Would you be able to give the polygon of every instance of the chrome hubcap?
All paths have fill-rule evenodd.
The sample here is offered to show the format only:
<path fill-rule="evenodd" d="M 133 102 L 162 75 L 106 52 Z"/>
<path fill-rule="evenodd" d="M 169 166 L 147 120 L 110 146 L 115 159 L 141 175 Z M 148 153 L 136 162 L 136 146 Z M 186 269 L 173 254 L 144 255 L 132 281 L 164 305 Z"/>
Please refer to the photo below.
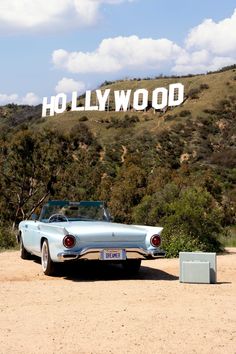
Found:
<path fill-rule="evenodd" d="M 44 272 L 47 268 L 48 262 L 48 250 L 47 243 L 45 242 L 43 243 L 42 252 L 42 266 Z"/>

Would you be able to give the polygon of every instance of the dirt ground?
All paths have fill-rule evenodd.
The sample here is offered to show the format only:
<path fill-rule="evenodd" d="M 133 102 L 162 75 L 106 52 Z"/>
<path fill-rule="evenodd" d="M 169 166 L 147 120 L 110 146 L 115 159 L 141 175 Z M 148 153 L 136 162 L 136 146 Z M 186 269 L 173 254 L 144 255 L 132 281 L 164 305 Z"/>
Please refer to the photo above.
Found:
<path fill-rule="evenodd" d="M 25 261 L 20 259 L 18 251 L 0 253 L 0 353 L 50 353 L 90 354 L 125 353 L 219 353 L 236 354 L 236 248 L 231 248 L 226 255 L 217 256 L 217 284 L 206 285 L 178 283 L 179 264 L 177 259 L 162 259 L 142 262 L 142 267 L 139 275 L 128 278 L 120 267 L 101 264 L 82 264 L 75 267 L 67 266 L 62 269 L 61 275 L 54 278 L 43 276 L 39 262 L 35 260 Z"/>

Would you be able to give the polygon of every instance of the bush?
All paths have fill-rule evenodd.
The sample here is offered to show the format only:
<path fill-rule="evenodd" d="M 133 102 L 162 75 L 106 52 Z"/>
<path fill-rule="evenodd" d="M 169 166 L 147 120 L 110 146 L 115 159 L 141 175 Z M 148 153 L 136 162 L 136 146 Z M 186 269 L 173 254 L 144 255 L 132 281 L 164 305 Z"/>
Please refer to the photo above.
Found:
<path fill-rule="evenodd" d="M 204 90 L 209 89 L 209 85 L 207 84 L 201 84 L 200 86 L 200 90 Z"/>
<path fill-rule="evenodd" d="M 93 142 L 94 138 L 92 133 L 85 123 L 81 122 L 79 122 L 73 126 L 70 131 L 70 139 L 72 139 L 75 145 L 78 146 L 79 146 L 80 143 L 88 145 L 91 145 Z"/>
<path fill-rule="evenodd" d="M 199 251 L 200 247 L 197 240 L 191 235 L 187 234 L 184 230 L 180 228 L 176 229 L 176 227 L 170 225 L 166 225 L 163 231 L 162 236 L 163 241 L 162 244 L 163 249 L 167 252 L 167 257 L 178 257 L 180 251 L 182 252 Z"/>
<path fill-rule="evenodd" d="M 223 149 L 220 151 L 214 152 L 211 157 L 211 163 L 216 164 L 222 167 L 228 168 L 232 168 L 233 169 L 236 165 L 236 152 L 234 147 L 232 148 Z"/>
<path fill-rule="evenodd" d="M 199 99 L 199 98 L 198 94 L 200 93 L 200 89 L 198 88 L 192 88 L 194 89 L 190 89 L 190 91 L 188 93 L 188 97 L 192 99 Z"/>
<path fill-rule="evenodd" d="M 162 181 L 157 181 L 154 186 L 158 191 L 151 195 L 145 195 L 140 204 L 133 209 L 133 222 L 136 224 L 156 225 L 160 219 L 169 214 L 169 207 L 171 203 L 179 197 L 179 190 L 178 186 L 173 183 L 167 183 L 164 187 L 160 188 L 160 182 Z M 160 178 L 163 179 L 163 177 Z"/>
<path fill-rule="evenodd" d="M 142 199 L 141 203 L 133 209 L 133 222 L 137 224 L 158 225 L 164 228 L 162 234 L 163 248 L 167 253 L 167 257 L 177 257 L 180 251 L 204 251 L 213 252 L 221 250 L 221 237 L 228 235 L 223 227 L 224 221 L 224 214 L 222 208 L 211 194 L 205 188 L 199 187 L 189 187 L 181 190 L 177 185 L 170 183 L 165 185 L 162 189 L 152 195 L 146 196 Z"/>
<path fill-rule="evenodd" d="M 190 114 L 192 113 L 188 110 L 182 110 L 179 114 L 180 117 L 184 117 L 192 115 Z"/>
<path fill-rule="evenodd" d="M 110 123 L 107 127 L 107 129 L 112 128 L 129 128 L 134 127 L 139 120 L 138 116 L 133 115 L 133 116 L 126 115 L 122 118 L 111 117 Z"/>
<path fill-rule="evenodd" d="M 10 227 L 6 227 L 2 225 L 0 225 L 0 249 L 8 249 L 12 248 L 16 246 L 16 238 L 14 233 Z"/>
<path fill-rule="evenodd" d="M 160 224 L 165 227 L 162 234 L 163 240 L 163 247 L 167 252 L 167 256 L 178 256 L 179 251 L 201 251 L 216 252 L 222 249 L 221 248 L 220 237 L 226 232 L 222 226 L 223 212 L 209 192 L 204 189 L 200 188 L 189 187 L 181 192 L 179 198 L 169 204 L 169 215 L 164 216 L 160 221 Z"/>
<path fill-rule="evenodd" d="M 165 117 L 165 121 L 171 121 L 176 119 L 177 115 L 175 115 L 167 114 Z"/>
<path fill-rule="evenodd" d="M 79 118 L 80 123 L 81 122 L 88 121 L 88 117 L 87 116 L 83 116 Z"/>

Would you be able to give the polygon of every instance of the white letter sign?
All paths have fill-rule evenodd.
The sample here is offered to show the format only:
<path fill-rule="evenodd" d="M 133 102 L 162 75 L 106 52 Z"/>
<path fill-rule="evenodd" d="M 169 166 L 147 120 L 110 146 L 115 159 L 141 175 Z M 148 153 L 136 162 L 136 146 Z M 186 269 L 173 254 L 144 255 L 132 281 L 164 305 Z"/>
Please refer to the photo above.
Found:
<path fill-rule="evenodd" d="M 158 88 L 153 91 L 152 100 L 152 107 L 157 110 L 160 110 L 167 106 L 168 102 L 168 90 L 165 88 Z M 159 99 L 161 96 L 161 100 Z"/>
<path fill-rule="evenodd" d="M 115 109 L 117 112 L 121 110 L 126 111 L 127 111 L 129 106 L 131 93 L 131 90 L 127 90 L 126 93 L 123 89 L 122 91 L 114 91 L 115 103 Z"/>
<path fill-rule="evenodd" d="M 59 114 L 59 113 L 63 113 L 66 109 L 67 98 L 65 94 L 61 93 L 62 94 L 58 94 L 55 98 L 55 102 L 54 111 Z"/>
<path fill-rule="evenodd" d="M 99 104 L 99 111 L 105 111 L 106 107 L 106 103 L 108 99 L 110 93 L 110 89 L 106 89 L 103 95 L 102 96 L 102 91 L 100 90 L 96 90 L 96 93 Z"/>
<path fill-rule="evenodd" d="M 171 106 L 177 106 L 181 104 L 183 102 L 184 98 L 184 86 L 180 83 L 176 83 L 178 84 L 173 84 L 169 85 L 169 98 L 168 105 Z"/>
<path fill-rule="evenodd" d="M 172 107 L 180 105 L 184 100 L 184 85 L 180 83 L 170 84 L 168 89 L 163 87 L 155 88 L 152 92 L 152 108 L 155 110 L 161 110 L 168 106 Z M 104 111 L 109 110 L 109 95 L 112 94 L 110 88 L 102 92 L 102 89 L 98 89 L 93 93 L 96 93 L 96 105 L 92 105 L 92 91 L 87 90 L 85 94 L 85 102 L 83 107 L 81 104 L 77 105 L 78 96 L 76 91 L 72 92 L 71 103 L 71 111 Z M 56 113 L 63 113 L 66 109 L 67 96 L 63 93 L 61 93 L 56 96 L 51 96 L 49 103 L 47 97 L 43 97 L 42 112 L 42 117 L 46 117 L 49 109 L 49 115 L 52 116 Z M 126 90 L 116 90 L 113 92 L 114 98 L 110 101 L 114 102 L 113 110 L 117 112 L 121 111 L 125 112 L 131 108 L 130 104 L 132 89 Z M 148 106 L 149 93 L 147 89 L 136 89 L 133 94 L 133 109 L 137 111 L 144 111 Z"/>
<path fill-rule="evenodd" d="M 133 107 L 136 111 L 145 110 L 147 108 L 148 104 L 148 91 L 145 89 L 139 89 L 135 91 L 134 96 L 133 103 Z M 140 96 L 142 101 L 140 104 Z"/>

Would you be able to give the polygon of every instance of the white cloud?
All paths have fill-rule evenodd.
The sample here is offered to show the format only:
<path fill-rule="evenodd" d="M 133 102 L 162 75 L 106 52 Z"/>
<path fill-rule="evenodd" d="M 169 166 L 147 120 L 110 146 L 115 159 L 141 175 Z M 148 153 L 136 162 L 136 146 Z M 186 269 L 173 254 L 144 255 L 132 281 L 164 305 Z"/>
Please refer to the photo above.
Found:
<path fill-rule="evenodd" d="M 0 5 L 0 20 L 6 25 L 11 26 L 15 28 L 28 28 L 37 27 L 49 22 L 53 23 L 67 10 L 70 4 L 71 0 L 49 0 L 45 1 L 37 0 L 26 0 L 22 1 L 18 0 L 1 0 Z"/>
<path fill-rule="evenodd" d="M 41 101 L 39 97 L 35 94 L 32 92 L 27 93 L 21 100 L 20 98 L 20 104 L 31 105 L 36 105 L 40 103 L 41 103 Z"/>
<path fill-rule="evenodd" d="M 82 94 L 85 90 L 86 88 L 84 83 L 80 81 L 76 81 L 73 79 L 64 77 L 58 82 L 55 88 L 56 93 L 70 93 L 74 91 L 77 91 L 78 94 Z"/>
<path fill-rule="evenodd" d="M 0 0 L 0 28 L 26 29 L 33 28 L 41 28 L 50 27 L 53 29 L 62 25 L 71 26 L 73 23 L 75 26 L 88 25 L 95 23 L 99 15 L 99 11 L 102 5 L 105 4 L 115 5 L 124 2 L 130 2 L 134 0 L 49 0 L 45 1 L 41 0 Z"/>
<path fill-rule="evenodd" d="M 80 18 L 83 23 L 83 24 L 88 25 L 93 24 L 99 16 L 99 10 L 102 4 L 107 4 L 114 5 L 119 4 L 123 2 L 132 2 L 136 0 L 73 0 L 74 4 L 77 15 L 79 15 Z"/>
<path fill-rule="evenodd" d="M 185 42 L 186 44 L 184 52 L 176 58 L 176 62 L 172 70 L 173 72 L 181 74 L 198 73 L 217 70 L 222 67 L 236 63 L 236 9 L 231 17 L 222 20 L 217 23 L 210 19 L 205 20 L 199 25 L 190 30 Z"/>
<path fill-rule="evenodd" d="M 135 71 L 152 70 L 164 71 L 172 67 L 171 71 L 178 74 L 201 73 L 216 70 L 224 66 L 236 63 L 236 8 L 231 17 L 222 20 L 217 23 L 210 19 L 204 21 L 198 26 L 191 29 L 185 41 L 185 46 L 182 48 L 175 43 L 167 39 L 157 39 L 147 38 L 141 39 L 137 36 L 108 38 L 102 40 L 97 49 L 90 52 L 85 52 L 79 51 L 69 52 L 63 49 L 55 50 L 52 55 L 52 60 L 55 67 L 71 73 L 80 73 L 84 74 L 99 73 L 115 73 L 121 71 L 137 70 Z"/>
<path fill-rule="evenodd" d="M 22 105 L 36 105 L 40 103 L 41 103 L 41 101 L 39 97 L 32 92 L 28 92 L 24 97 L 21 97 L 17 94 L 16 93 L 12 94 L 1 94 L 0 92 L 0 105 L 3 105 L 11 103 Z"/>
<path fill-rule="evenodd" d="M 169 40 L 165 39 L 155 39 L 147 38 L 141 39 L 136 36 L 124 37 L 120 37 L 104 39 L 96 50 L 92 52 L 68 52 L 62 49 L 53 51 L 52 60 L 56 68 L 65 69 L 69 72 L 76 73 L 111 73 L 119 71 L 123 69 L 156 69 L 168 62 L 172 62 L 173 58 L 181 54 L 182 51 L 180 47 Z"/>
<path fill-rule="evenodd" d="M 190 32 L 186 40 L 186 45 L 187 49 L 206 49 L 210 52 L 219 56 L 236 54 L 236 8 L 231 17 L 218 22 L 218 23 L 214 22 L 211 18 L 204 21 L 198 26 L 193 28 Z"/>
<path fill-rule="evenodd" d="M 0 92 L 0 105 L 4 105 L 4 104 L 16 102 L 18 99 L 18 95 L 16 94 L 11 94 L 9 95 L 5 94 L 1 94 Z"/>
<path fill-rule="evenodd" d="M 77 14 L 79 14 L 79 16 L 83 22 L 83 23 L 88 25 L 93 23 L 94 21 L 98 16 L 98 12 L 100 4 L 100 1 L 86 0 L 75 0 L 74 3 Z"/>
<path fill-rule="evenodd" d="M 184 52 L 184 54 L 178 57 L 175 64 L 172 69 L 172 71 L 178 74 L 191 74 L 204 73 L 210 71 L 214 71 L 225 66 L 235 64 L 236 60 L 236 57 L 226 57 L 214 56 L 206 50 L 200 50 L 202 51 L 188 52 Z"/>

